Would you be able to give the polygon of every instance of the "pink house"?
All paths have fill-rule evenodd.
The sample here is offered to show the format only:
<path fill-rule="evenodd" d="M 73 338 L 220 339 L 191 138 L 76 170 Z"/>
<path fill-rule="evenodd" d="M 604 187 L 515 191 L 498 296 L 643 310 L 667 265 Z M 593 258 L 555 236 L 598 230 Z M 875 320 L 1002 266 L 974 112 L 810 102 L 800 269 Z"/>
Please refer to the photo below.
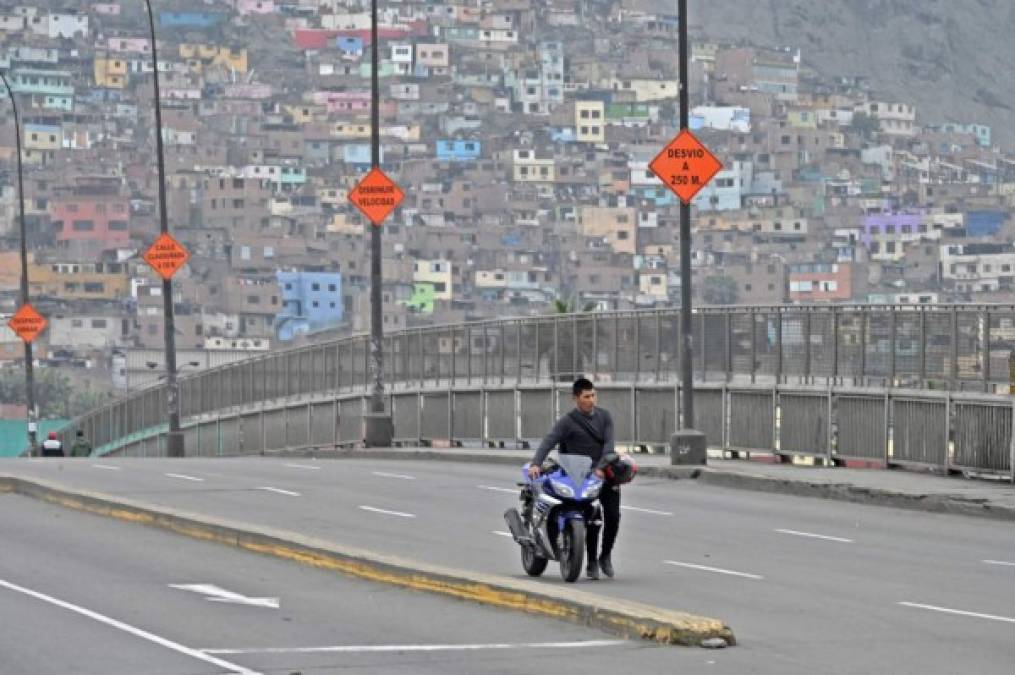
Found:
<path fill-rule="evenodd" d="M 352 114 L 364 112 L 369 112 L 371 104 L 370 92 L 336 92 L 320 91 L 313 93 L 311 97 L 314 104 L 326 106 L 329 113 L 345 113 Z"/>
<path fill-rule="evenodd" d="M 114 38 L 108 38 L 107 47 L 110 52 L 123 53 L 149 53 L 150 49 L 149 38 L 112 37 Z"/>

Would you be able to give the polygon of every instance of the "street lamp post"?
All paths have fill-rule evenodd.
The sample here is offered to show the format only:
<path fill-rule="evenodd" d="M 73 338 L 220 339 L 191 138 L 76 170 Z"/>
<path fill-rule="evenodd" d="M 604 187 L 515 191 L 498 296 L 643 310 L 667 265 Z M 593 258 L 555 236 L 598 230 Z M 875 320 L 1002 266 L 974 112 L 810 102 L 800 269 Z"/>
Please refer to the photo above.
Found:
<path fill-rule="evenodd" d="M 16 99 L 13 91 L 5 75 L 0 71 L 0 77 L 9 97 L 13 109 L 16 143 L 19 209 L 20 247 L 21 274 L 20 283 L 20 294 L 21 306 L 29 305 L 29 285 L 23 180 L 20 120 Z M 37 443 L 35 425 L 34 371 L 32 342 L 25 340 L 24 345 L 27 413 L 26 418 L 30 454 L 35 455 Z"/>
<path fill-rule="evenodd" d="M 393 433 L 391 418 L 386 409 L 384 386 L 383 357 L 383 310 L 382 253 L 381 228 L 376 225 L 371 227 L 371 308 L 370 367 L 372 383 L 369 412 L 365 419 L 364 440 L 368 447 L 387 447 L 391 445 Z M 371 79 L 372 93 L 371 120 L 371 147 L 373 168 L 380 168 L 380 138 L 378 40 L 378 15 L 377 0 L 371 0 Z"/>
<path fill-rule="evenodd" d="M 167 451 L 168 457 L 181 457 L 185 456 L 184 438 L 180 425 L 180 406 L 176 359 L 173 288 L 171 278 L 164 278 L 162 284 L 164 316 L 164 333 L 166 372 L 168 428 Z M 160 217 L 160 231 L 165 235 L 169 232 L 165 183 L 165 173 L 159 81 L 159 72 L 154 17 L 150 0 L 145 0 L 148 15 L 150 31 L 153 69 L 154 104 L 156 127 L 156 140 Z"/>

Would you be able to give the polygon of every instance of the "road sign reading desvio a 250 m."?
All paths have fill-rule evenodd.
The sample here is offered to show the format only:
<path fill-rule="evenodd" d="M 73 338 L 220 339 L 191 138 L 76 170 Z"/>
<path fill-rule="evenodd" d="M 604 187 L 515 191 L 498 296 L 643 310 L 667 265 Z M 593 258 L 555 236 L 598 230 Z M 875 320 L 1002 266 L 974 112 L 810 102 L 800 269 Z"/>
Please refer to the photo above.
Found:
<path fill-rule="evenodd" d="M 695 196 L 722 168 L 722 164 L 688 129 L 683 129 L 653 160 L 649 165 L 652 172 L 670 188 L 685 204 L 689 204 Z"/>

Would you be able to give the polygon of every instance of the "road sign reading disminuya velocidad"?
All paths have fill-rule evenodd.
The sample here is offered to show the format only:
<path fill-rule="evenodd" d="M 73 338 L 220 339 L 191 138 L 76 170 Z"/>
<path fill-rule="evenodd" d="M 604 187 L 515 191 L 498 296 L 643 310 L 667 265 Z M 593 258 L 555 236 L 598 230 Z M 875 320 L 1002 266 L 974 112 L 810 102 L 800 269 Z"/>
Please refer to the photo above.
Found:
<path fill-rule="evenodd" d="M 8 326 L 26 343 L 31 343 L 45 328 L 47 324 L 47 320 L 35 310 L 31 304 L 26 304 L 21 306 L 8 322 Z"/>
<path fill-rule="evenodd" d="M 651 171 L 687 205 L 694 197 L 722 168 L 722 164 L 688 129 L 684 129 L 648 164 Z"/>
<path fill-rule="evenodd" d="M 388 216 L 404 200 L 404 194 L 394 182 L 378 168 L 374 167 L 356 186 L 349 194 L 349 199 L 374 225 L 379 227 Z"/>
<path fill-rule="evenodd" d="M 163 233 L 144 254 L 143 258 L 162 278 L 168 280 L 189 260 L 189 253 L 180 243 L 167 233 Z"/>

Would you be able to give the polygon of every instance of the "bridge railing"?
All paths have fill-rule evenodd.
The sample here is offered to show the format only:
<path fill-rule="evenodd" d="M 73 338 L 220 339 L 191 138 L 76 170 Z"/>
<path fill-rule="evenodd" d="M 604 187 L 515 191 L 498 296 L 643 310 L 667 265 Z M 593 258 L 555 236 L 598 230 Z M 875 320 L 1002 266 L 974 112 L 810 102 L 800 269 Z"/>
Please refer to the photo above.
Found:
<path fill-rule="evenodd" d="M 994 305 L 900 306 L 793 306 L 696 308 L 692 322 L 696 380 L 727 385 L 817 385 L 991 392 L 1008 387 L 1008 358 L 1015 343 L 1015 307 Z M 599 383 L 664 384 L 676 382 L 680 369 L 679 308 L 660 310 L 589 313 L 511 319 L 405 330 L 385 336 L 385 376 L 393 391 L 439 387 L 457 388 L 493 384 L 521 386 L 566 381 L 578 374 L 588 374 Z M 293 398 L 364 393 L 369 385 L 368 337 L 354 336 L 313 345 L 270 353 L 181 378 L 181 406 L 184 419 Z M 80 427 L 96 447 L 111 447 L 155 432 L 165 424 L 165 390 L 155 386 L 76 419 L 64 431 L 67 437 Z"/>

